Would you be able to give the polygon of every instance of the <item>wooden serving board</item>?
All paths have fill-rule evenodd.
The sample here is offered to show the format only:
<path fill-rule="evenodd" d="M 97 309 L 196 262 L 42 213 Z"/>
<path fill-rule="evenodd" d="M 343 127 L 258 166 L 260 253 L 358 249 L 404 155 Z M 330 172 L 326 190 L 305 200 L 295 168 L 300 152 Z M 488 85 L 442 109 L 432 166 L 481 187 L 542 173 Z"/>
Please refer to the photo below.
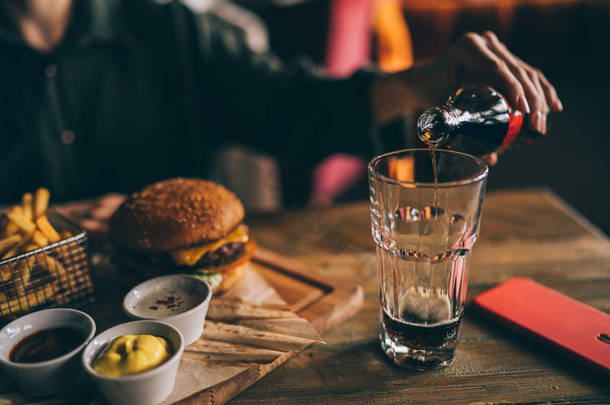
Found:
<path fill-rule="evenodd" d="M 357 312 L 363 304 L 363 292 L 360 286 L 345 284 L 327 277 L 299 263 L 263 249 L 256 253 L 244 281 L 225 295 L 212 300 L 204 333 L 199 341 L 185 349 L 174 392 L 167 402 L 177 404 L 222 404 L 250 386 L 318 339 L 315 332 L 310 330 L 312 325 L 318 333 L 322 334 Z M 185 390 L 192 392 L 194 384 L 215 379 L 222 381 L 184 397 Z M 246 303 L 259 298 L 264 302 L 259 305 Z M 243 285 L 258 285 L 253 292 Z M 241 307 L 236 311 L 232 305 L 237 302 Z M 176 396 L 181 398 L 176 401 L 171 401 Z M 260 293 L 267 297 L 256 297 Z M 303 319 L 309 321 L 310 327 Z"/>
<path fill-rule="evenodd" d="M 330 275 L 323 274 L 302 263 L 285 257 L 268 250 L 259 248 L 254 258 L 253 262 L 258 271 L 286 302 L 290 309 L 309 321 L 316 330 L 322 335 L 359 311 L 363 303 L 363 289 L 358 285 L 345 283 L 334 278 Z"/>

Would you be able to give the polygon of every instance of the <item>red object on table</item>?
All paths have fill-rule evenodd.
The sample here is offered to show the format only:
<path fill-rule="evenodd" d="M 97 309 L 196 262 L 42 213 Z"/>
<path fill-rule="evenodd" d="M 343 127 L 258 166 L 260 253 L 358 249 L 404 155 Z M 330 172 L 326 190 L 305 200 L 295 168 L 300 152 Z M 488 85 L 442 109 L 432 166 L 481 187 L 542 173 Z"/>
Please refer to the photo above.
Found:
<path fill-rule="evenodd" d="M 514 329 L 547 342 L 578 360 L 610 376 L 610 315 L 526 278 L 517 277 L 505 282 L 475 297 L 474 304 L 485 313 Z"/>

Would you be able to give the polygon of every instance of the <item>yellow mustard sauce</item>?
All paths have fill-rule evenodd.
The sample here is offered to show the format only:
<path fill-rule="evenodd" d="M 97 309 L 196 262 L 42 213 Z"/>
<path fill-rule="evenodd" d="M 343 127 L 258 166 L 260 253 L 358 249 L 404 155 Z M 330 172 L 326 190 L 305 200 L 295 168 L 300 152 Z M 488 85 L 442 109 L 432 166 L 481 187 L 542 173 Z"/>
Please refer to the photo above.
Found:
<path fill-rule="evenodd" d="M 150 335 L 123 335 L 113 341 L 111 345 L 94 361 L 93 368 L 96 372 L 104 376 L 111 377 L 116 377 L 140 373 L 156 367 L 160 365 L 168 359 L 172 354 L 172 350 L 171 346 L 167 340 L 161 337 Z"/>

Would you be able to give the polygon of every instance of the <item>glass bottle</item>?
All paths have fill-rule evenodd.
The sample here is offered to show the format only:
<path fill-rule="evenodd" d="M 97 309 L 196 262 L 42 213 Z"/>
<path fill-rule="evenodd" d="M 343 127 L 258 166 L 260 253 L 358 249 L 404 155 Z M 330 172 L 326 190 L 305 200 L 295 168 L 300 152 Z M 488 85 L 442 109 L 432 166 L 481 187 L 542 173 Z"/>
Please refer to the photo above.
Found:
<path fill-rule="evenodd" d="M 500 93 L 489 87 L 480 87 L 471 89 L 461 89 L 451 96 L 444 105 L 433 107 L 425 111 L 419 118 L 417 124 L 418 138 L 431 147 L 443 147 L 460 151 L 481 157 L 488 154 L 506 149 L 515 144 L 528 144 L 541 134 L 527 128 L 527 116 L 520 111 L 512 109 L 508 102 Z"/>

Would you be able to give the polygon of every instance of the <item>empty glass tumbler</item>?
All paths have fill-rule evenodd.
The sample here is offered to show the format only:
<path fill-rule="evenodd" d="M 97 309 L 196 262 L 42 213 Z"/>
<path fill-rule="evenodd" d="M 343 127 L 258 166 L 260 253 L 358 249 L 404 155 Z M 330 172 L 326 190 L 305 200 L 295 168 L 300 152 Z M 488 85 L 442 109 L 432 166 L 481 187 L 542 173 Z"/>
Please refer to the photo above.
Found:
<path fill-rule="evenodd" d="M 376 245 L 381 319 L 380 343 L 385 353 L 395 364 L 421 370 L 442 367 L 450 364 L 453 358 L 459 333 L 466 296 L 470 251 L 477 237 L 488 169 L 486 164 L 478 158 L 462 153 L 448 150 L 410 149 L 385 154 L 372 159 L 368 166 L 372 233 Z"/>

